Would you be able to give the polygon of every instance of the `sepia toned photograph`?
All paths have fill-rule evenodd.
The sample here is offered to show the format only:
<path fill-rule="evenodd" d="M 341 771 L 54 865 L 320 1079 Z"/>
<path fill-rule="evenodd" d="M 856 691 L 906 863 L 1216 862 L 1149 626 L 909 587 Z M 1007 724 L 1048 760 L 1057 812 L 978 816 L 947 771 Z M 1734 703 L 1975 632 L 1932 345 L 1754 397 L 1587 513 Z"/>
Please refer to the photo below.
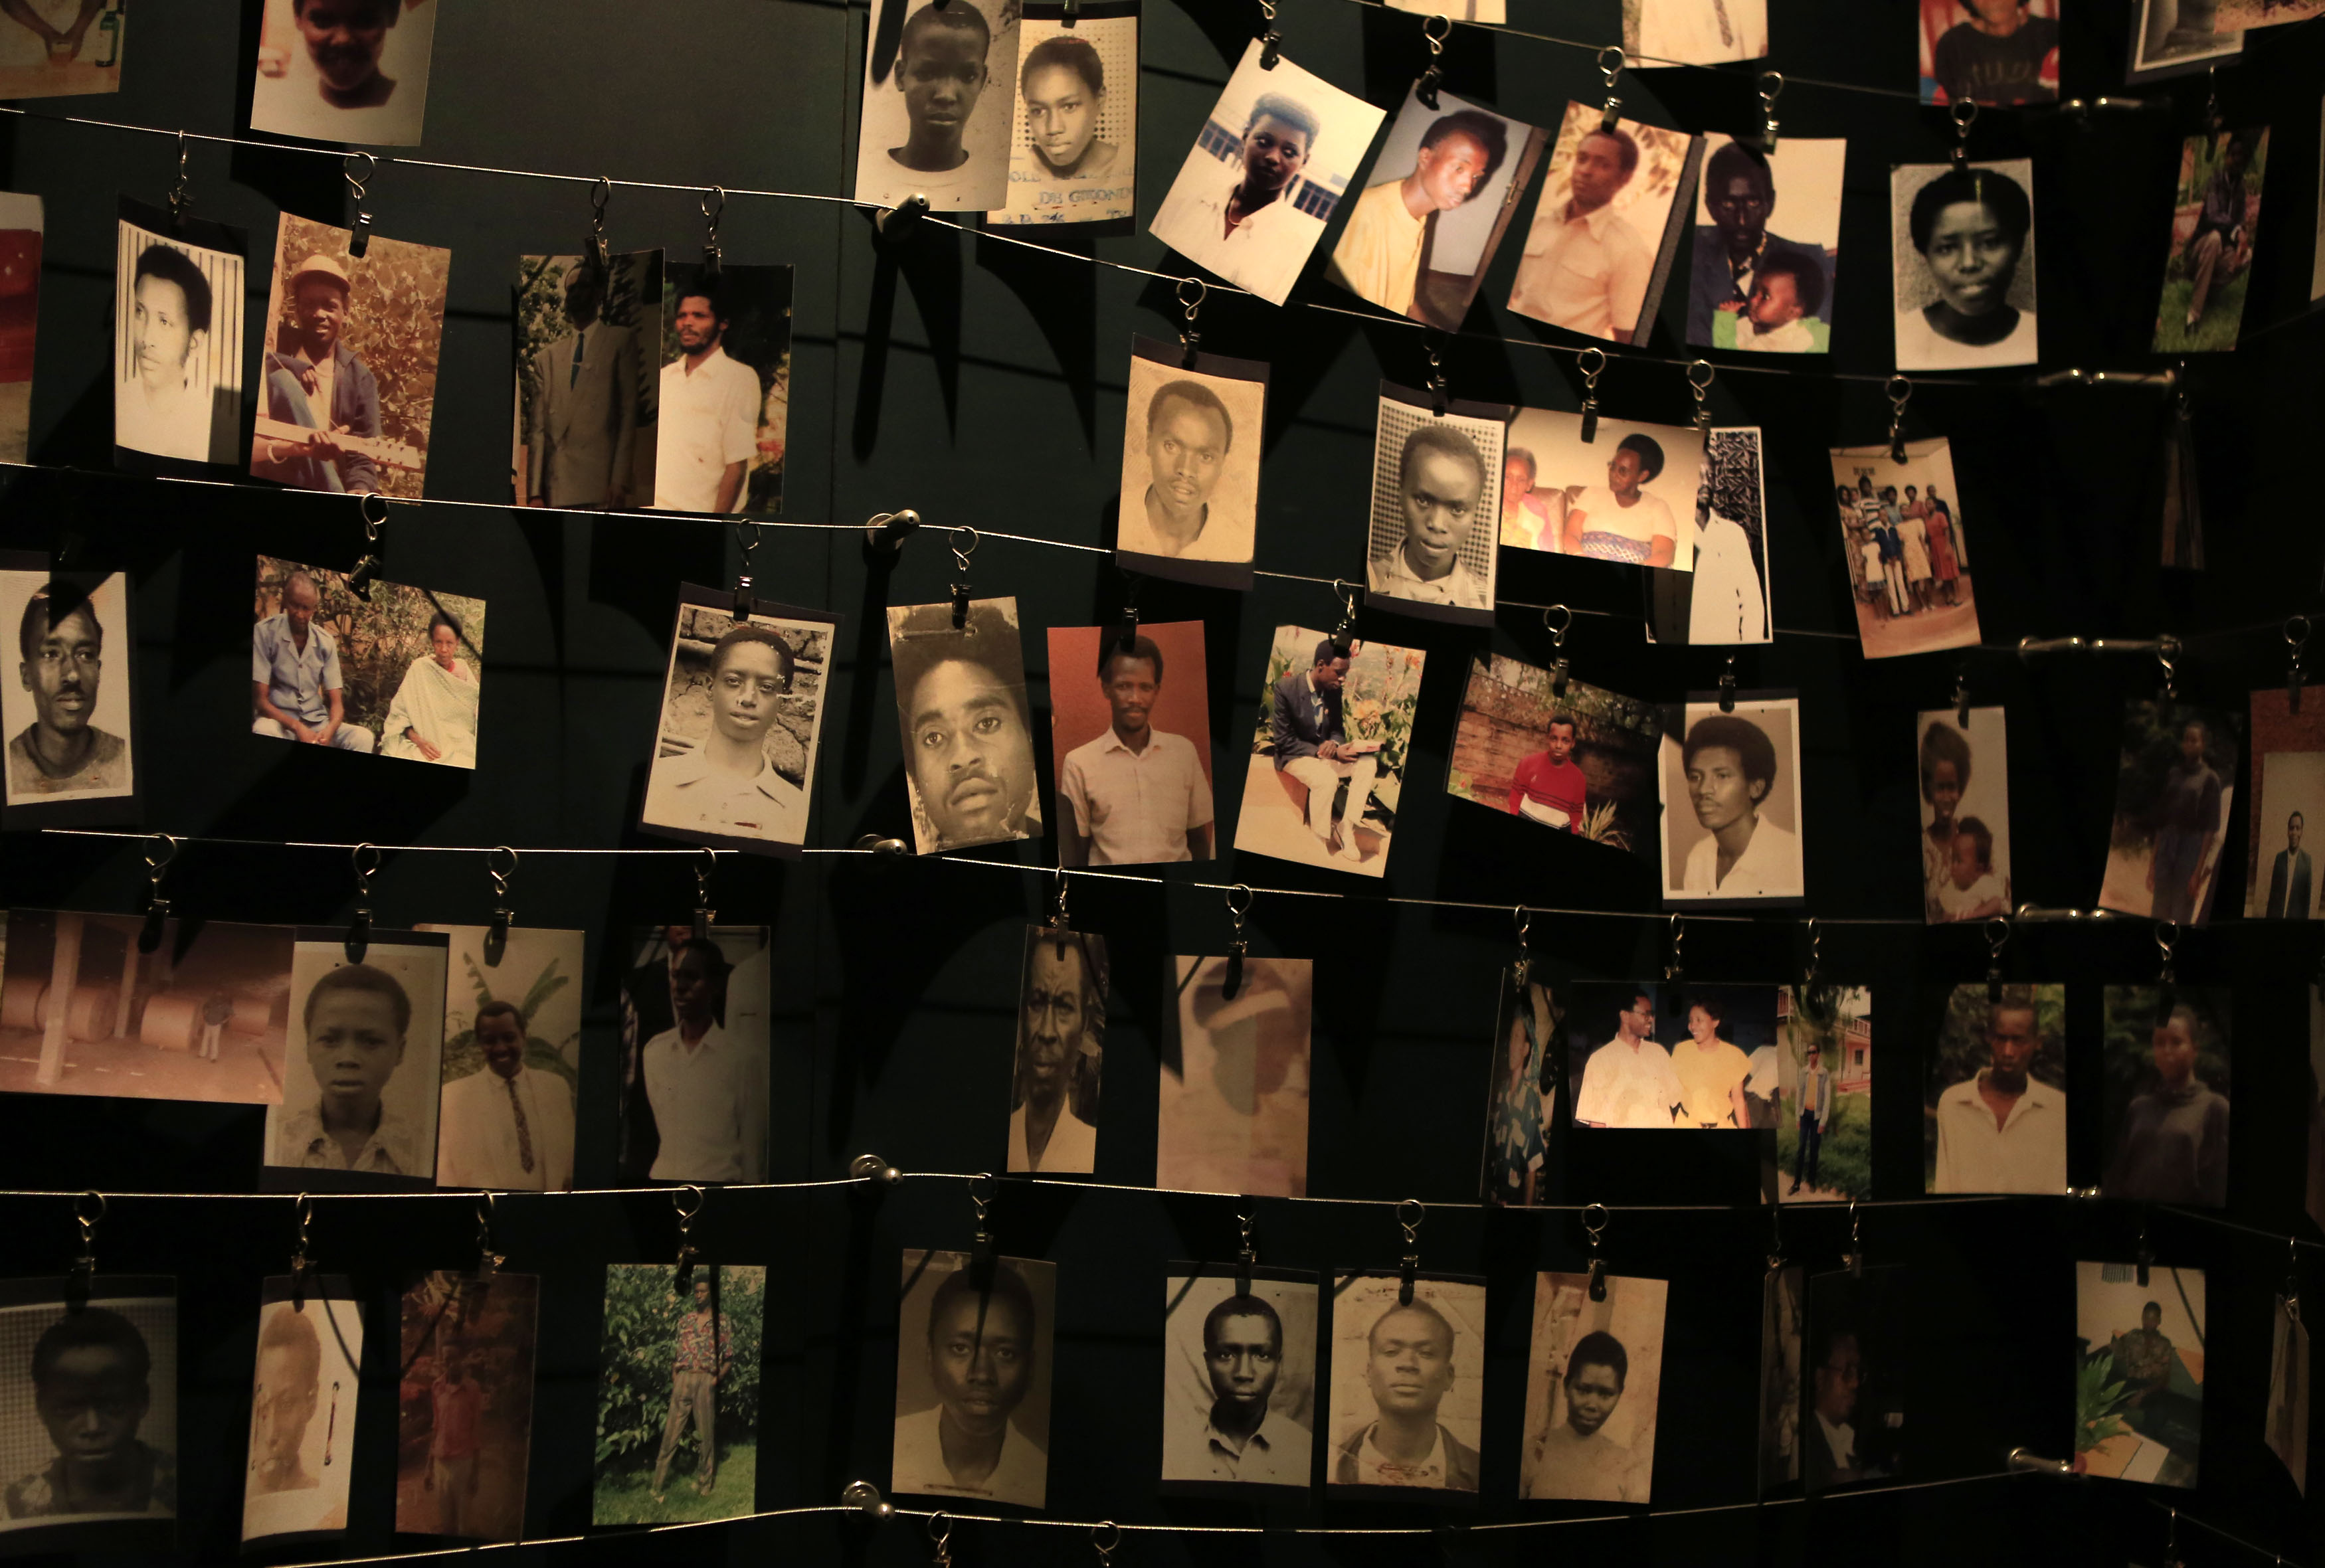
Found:
<path fill-rule="evenodd" d="M 2139 1265 L 2082 1260 L 2076 1263 L 2076 1411 L 2074 1467 L 2076 1473 L 2187 1489 L 2197 1487 L 2201 1455 L 2208 1315 L 2205 1275 L 2199 1269 L 2159 1266 L 2147 1268 L 2148 1281 L 2141 1285 Z"/>
<path fill-rule="evenodd" d="M 1020 5 L 1018 60 L 1014 90 L 1017 135 L 1009 154 L 1007 198 L 985 216 L 988 225 L 1059 224 L 1126 219 L 1135 217 L 1139 25 L 1137 0 L 1090 0 L 1066 20 L 1061 5 L 1036 0 Z"/>
<path fill-rule="evenodd" d="M 1003 0 L 875 0 L 868 27 L 853 198 L 893 208 L 916 193 L 926 198 L 932 211 L 980 213 L 1006 205 L 1016 137 L 1015 81 L 1021 44 L 1020 6 Z"/>
<path fill-rule="evenodd" d="M 1806 1272 L 1796 1265 L 1770 1268 L 1763 1280 L 1759 1378 L 1759 1427 L 1756 1457 L 1757 1487 L 1761 1497 L 1801 1480 Z"/>
<path fill-rule="evenodd" d="M 490 927 L 423 924 L 420 929 L 446 935 L 449 949 L 436 1184 L 440 1188 L 475 1187 L 491 1191 L 569 1191 L 574 1185 L 576 1111 L 580 1075 L 580 1033 L 585 932 L 511 927 L 497 942 Z"/>
<path fill-rule="evenodd" d="M 1774 153 L 1765 152 L 1722 133 L 1709 133 L 1694 231 L 1686 337 L 1691 345 L 1746 352 L 1819 355 L 1829 352 L 1847 143 L 1840 139 L 1782 138 Z"/>
<path fill-rule="evenodd" d="M 1213 860 L 1217 847 L 1204 623 L 1197 621 L 1098 627 L 1051 627 L 1047 631 L 1053 754 L 1056 758 L 1061 864 L 1070 868 Z"/>
<path fill-rule="evenodd" d="M 350 230 L 285 214 L 280 223 L 274 252 L 250 473 L 291 487 L 329 493 L 375 493 L 396 499 L 419 500 L 422 494 L 448 294 L 450 250 L 373 236 L 363 257 L 349 254 Z"/>
<path fill-rule="evenodd" d="M 247 237 L 243 230 L 189 218 L 172 218 L 166 211 L 123 198 L 119 204 L 115 301 L 114 436 L 116 466 L 140 473 L 208 476 L 214 464 L 230 471 L 238 465 Z"/>
<path fill-rule="evenodd" d="M 2286 1470 L 2297 1490 L 2305 1497 L 2308 1484 L 2308 1437 L 2311 1367 L 2308 1332 L 2299 1314 L 2297 1301 L 2281 1293 L 2274 1299 L 2272 1318 L 2272 1354 L 2264 1424 L 2264 1440 Z"/>
<path fill-rule="evenodd" d="M 1581 414 L 1521 408 L 1508 429 L 1500 544 L 1600 560 L 1692 570 L 1696 542 L 1705 530 L 1682 525 L 1703 497 L 1705 441 L 1695 429 L 1599 418 L 1592 441 L 1583 441 Z"/>
<path fill-rule="evenodd" d="M 1689 197 L 1702 147 L 1700 138 L 1626 119 L 1605 130 L 1599 106 L 1570 101 L 1565 108 L 1508 302 L 1511 310 L 1589 337 L 1626 344 L 1644 340 L 1653 321 L 1680 235 L 1692 210 Z"/>
<path fill-rule="evenodd" d="M 1283 305 L 1324 233 L 1385 117 L 1382 111 L 1278 55 L 1270 69 L 1260 63 L 1265 47 L 1256 37 L 1248 43 L 1149 226 L 1149 232 L 1179 255 L 1274 304 Z"/>
<path fill-rule="evenodd" d="M 2169 244 L 2152 351 L 2163 355 L 2232 350 L 2237 342 L 2257 234 L 2269 144 L 2267 127 L 2205 133 L 2188 137 L 2182 146 Z"/>
<path fill-rule="evenodd" d="M 1242 961 L 1240 982 L 1229 995 L 1230 959 L 1179 955 L 1172 958 L 1169 974 L 1174 994 L 1163 1011 L 1159 1084 L 1155 1185 L 1159 1188 L 1284 1196 L 1305 1196 L 1308 1167 L 1313 966 L 1307 959 L 1247 957 Z"/>
<path fill-rule="evenodd" d="M 653 509 L 721 515 L 774 516 L 782 512 L 789 403 L 794 269 L 790 266 L 725 265 L 714 272 L 699 263 L 671 263 L 664 268 L 652 493 Z"/>
<path fill-rule="evenodd" d="M 2057 1194 L 2067 1191 L 2066 987 L 2060 985 L 2004 985 L 1996 995 L 1981 983 L 1953 986 L 1941 1003 L 1931 1058 L 1924 1166 L 1929 1194 L 1996 1193 Z"/>
<path fill-rule="evenodd" d="M 263 1281 L 252 1390 L 252 1425 L 245 1473 L 241 1541 L 338 1536 L 347 1530 L 364 1324 L 361 1306 L 350 1280 L 340 1277 L 275 1276 Z"/>
<path fill-rule="evenodd" d="M 392 1191 L 430 1187 L 435 1174 L 449 942 L 441 933 L 372 931 L 362 963 L 348 962 L 345 930 L 301 930 L 292 948 L 287 1051 L 290 1061 L 281 1102 L 267 1108 L 264 1182 L 270 1190 Z"/>
<path fill-rule="evenodd" d="M 2032 161 L 2022 159 L 1996 162 L 1892 165 L 1890 180 L 1895 367 L 1902 372 L 2033 364 L 2038 355 Z"/>
<path fill-rule="evenodd" d="M 2005 712 L 2000 706 L 1918 712 L 1918 786 L 1922 804 L 1921 842 L 1925 920 L 1931 924 L 1968 922 L 2009 916 L 2015 906 L 2012 893 Z"/>
<path fill-rule="evenodd" d="M 1453 738 L 1447 793 L 1575 838 L 1653 861 L 1657 841 L 1657 810 L 1652 788 L 1662 731 L 1658 708 L 1570 677 L 1563 696 L 1556 694 L 1551 670 L 1497 655 L 1473 660 Z"/>
<path fill-rule="evenodd" d="M 590 1516 L 592 1525 L 653 1525 L 736 1518 L 755 1511 L 767 1268 L 763 1266 L 697 1264 L 679 1268 L 655 1264 L 608 1264 L 600 1337 L 597 1453 Z"/>
<path fill-rule="evenodd" d="M 0 1281 L 0 1539 L 10 1554 L 55 1552 L 161 1554 L 169 1551 L 179 1507 L 178 1300 L 174 1278 L 98 1274 L 84 1281 L 60 1277 Z"/>
<path fill-rule="evenodd" d="M 1549 1143 L 1559 1113 L 1558 1093 L 1563 1008 L 1546 985 L 1529 977 L 1523 964 L 1504 975 L 1499 988 L 1493 1051 L 1489 1054 L 1482 1199 L 1488 1206 L 1533 1207 L 1546 1198 Z"/>
<path fill-rule="evenodd" d="M 970 601 L 958 622 L 951 603 L 887 607 L 888 642 L 905 761 L 905 779 L 917 852 L 922 854 L 1044 836 L 1016 599 L 1007 597 Z"/>
<path fill-rule="evenodd" d="M 1938 105 L 1966 103 L 2002 107 L 2054 103 L 2059 99 L 2061 41 L 2060 0 L 1919 0 L 1920 101 Z"/>
<path fill-rule="evenodd" d="M 488 1277 L 440 1270 L 421 1277 L 401 1296 L 395 1506 L 396 1531 L 482 1542 L 509 1542 L 523 1538 L 540 1293 L 539 1277 L 496 1271 Z"/>
<path fill-rule="evenodd" d="M 120 84 L 127 0 L 23 0 L 0 10 L 0 100 L 118 92 Z"/>
<path fill-rule="evenodd" d="M 1511 410 L 1493 405 L 1456 401 L 1433 413 L 1431 394 L 1382 383 L 1378 400 L 1366 573 L 1369 600 L 1379 607 L 1429 618 L 1488 626 L 1492 621 L 1497 555 L 1496 530 L 1485 521 L 1498 516 L 1505 428 Z"/>
<path fill-rule="evenodd" d="M 1158 340 L 1135 336 L 1128 370 L 1116 559 L 1126 569 L 1220 586 L 1249 588 L 1255 551 L 1268 365 L 1200 353 L 1190 358 L 1181 348 Z"/>
<path fill-rule="evenodd" d="M 595 257 L 575 254 L 521 255 L 513 283 L 517 420 L 511 468 L 516 499 L 523 504 L 565 509 L 644 507 L 658 492 L 660 367 L 668 360 L 662 332 L 665 287 L 662 251 L 612 254 L 601 267 Z"/>
<path fill-rule="evenodd" d="M 1383 0 L 1387 8 L 1426 15 L 1445 14 L 1449 20 L 1500 25 L 1506 21 L 1506 0 L 1445 0 L 1441 5 L 1436 0 Z"/>
<path fill-rule="evenodd" d="M 421 143 L 437 13 L 445 0 L 264 0 L 250 113 L 252 129 L 319 141 L 410 147 Z"/>
<path fill-rule="evenodd" d="M 1418 703 L 1424 654 L 1418 650 L 1340 639 L 1299 626 L 1277 626 L 1271 642 L 1259 722 L 1253 742 L 1234 844 L 1237 850 L 1376 878 L 1385 875 Z"/>
<path fill-rule="evenodd" d="M 1329 1364 L 1330 1450 L 1327 1454 L 1327 1494 L 1343 1498 L 1395 1499 L 1409 1502 L 1475 1503 L 1480 1479 L 1487 1282 L 1479 1277 L 1416 1273 L 1408 1284 L 1396 1272 L 1336 1271 L 1333 1278 Z"/>
<path fill-rule="evenodd" d="M 1373 183 L 1357 195 L 1327 268 L 1328 279 L 1372 304 L 1450 333 L 1460 326 L 1549 140 L 1546 133 L 1437 89 L 1422 103 L 1417 86 L 1409 92 L 1373 160 Z"/>
<path fill-rule="evenodd" d="M 633 928 L 628 952 L 633 965 L 620 977 L 622 1097 L 618 1109 L 617 1176 L 623 1182 L 755 1183 L 766 1180 L 771 1052 L 771 931 L 765 927 L 711 926 L 708 941 L 696 941 L 691 924 Z"/>
<path fill-rule="evenodd" d="M 981 1259 L 961 1251 L 907 1250 L 903 1254 L 902 1298 L 898 1308 L 896 1400 L 891 1490 L 899 1494 L 963 1498 L 1038 1509 L 1046 1502 L 1057 1287 L 1055 1264 L 1005 1256 Z"/>
<path fill-rule="evenodd" d="M 1602 1280 L 1604 1300 L 1594 1300 L 1589 1274 L 1539 1273 L 1535 1277 L 1525 1400 L 1525 1441 L 1518 1493 L 1524 1499 L 1645 1504 L 1651 1498 L 1668 1285 L 1665 1281 L 1608 1276 Z"/>
<path fill-rule="evenodd" d="M 1949 438 L 1938 438 L 1904 443 L 1908 461 L 1899 466 L 1886 445 L 1837 448 L 1830 453 L 1838 512 L 1860 642 L 1867 659 L 1976 645 L 1979 638 L 1978 612 Z"/>
<path fill-rule="evenodd" d="M 2324 917 L 2325 880 L 2319 879 L 2306 836 L 2310 812 L 2325 813 L 2325 705 L 2305 703 L 2296 710 L 2284 686 L 2256 689 L 2250 699 L 2252 798 L 2244 914 L 2250 918 L 2308 920 Z M 2320 829 L 2320 848 L 2325 848 L 2325 829 Z"/>
<path fill-rule="evenodd" d="M 1868 989 L 1815 982 L 1777 991 L 1776 1094 L 1774 1104 L 1753 1102 L 1758 1066 L 1743 1085 L 1754 1126 L 1774 1124 L 1778 1202 L 1785 1203 L 1856 1202 L 1872 1198 L 1872 999 Z"/>
<path fill-rule="evenodd" d="M 2230 710 L 2214 710 L 2168 702 L 2134 699 L 2125 704 L 2117 789 L 2104 879 L 2098 902 L 2101 909 L 2190 926 L 2209 923 L 2228 823 L 2237 788 L 2242 715 Z"/>
<path fill-rule="evenodd" d="M 2107 1198 L 2217 1209 L 2227 1206 L 2229 1160 L 2232 994 L 2227 987 L 2110 986 L 2102 988 L 2104 1095 L 2102 1109 L 2106 1163 L 2099 1191 Z"/>
<path fill-rule="evenodd" d="M 1564 988 L 1567 1072 L 1573 1096 L 1573 1120 L 1579 1125 L 1596 1129 L 1667 1130 L 1681 1125 L 1678 1116 L 1688 1096 L 1670 1049 L 1658 1039 L 1658 1010 L 1676 1003 L 1677 989 L 1658 983 L 1583 982 Z"/>
<path fill-rule="evenodd" d="M 2232 30 L 2268 27 L 2311 20 L 2325 13 L 2325 0 L 2222 0 L 2214 19 L 2217 30 Z"/>
<path fill-rule="evenodd" d="M 2244 40 L 2243 29 L 2224 27 L 2221 20 L 2222 0 L 2138 0 L 2133 17 L 2130 60 L 2126 79 L 2132 84 L 2205 72 L 2242 53 Z"/>
<path fill-rule="evenodd" d="M 286 1079 L 286 1062 L 294 928 L 166 918 L 151 953 L 141 948 L 144 917 L 19 909 L 13 912 L 0 975 L 0 1091 L 273 1105 L 283 1101 Z"/>
<path fill-rule="evenodd" d="M 1773 617 L 1762 433 L 1756 426 L 1707 430 L 1701 485 L 1695 502 L 1690 571 L 1655 570 L 1648 574 L 1649 641 L 1709 646 L 1759 644 L 1771 641 Z M 1512 513 L 1505 500 L 1505 531 Z"/>
<path fill-rule="evenodd" d="M 375 579 L 358 595 L 347 575 L 264 555 L 256 558 L 251 675 L 253 733 L 264 738 L 473 770 L 477 762 L 486 603 L 480 599 Z"/>
<path fill-rule="evenodd" d="M 1804 896 L 1798 698 L 1785 695 L 1749 694 L 1737 697 L 1732 713 L 1723 713 L 1717 700 L 1664 706 L 1658 787 L 1663 809 L 1662 844 L 1663 899 L 1667 905 L 1701 902 L 1796 901 Z"/>
<path fill-rule="evenodd" d="M 1027 927 L 1008 1118 L 1006 1170 L 1012 1173 L 1088 1174 L 1094 1172 L 1110 976 L 1105 937 L 1060 926 Z"/>
<path fill-rule="evenodd" d="M 43 253 L 44 217 L 41 197 L 0 191 L 0 462 L 21 463 L 28 461 L 31 404 L 39 310 L 39 281 Z"/>
<path fill-rule="evenodd" d="M 9 826 L 137 821 L 141 811 L 134 742 L 135 633 L 131 618 L 131 589 L 126 574 L 76 573 L 52 576 L 47 558 L 29 553 L 0 552 L 0 624 L 17 632 L 15 679 L 0 679 L 0 733 L 6 736 L 5 810 Z"/>
<path fill-rule="evenodd" d="M 1320 1410 L 1317 1372 L 1319 1287 L 1316 1275 L 1251 1266 L 1242 1270 L 1225 1266 L 1172 1263 L 1166 1271 L 1163 1331 L 1162 1492 L 1250 1496 L 1246 1488 L 1308 1489 L 1311 1485 Z"/>
<path fill-rule="evenodd" d="M 1808 1495 L 1867 1481 L 1894 1480 L 1906 1474 L 1907 1397 L 1915 1349 L 1909 1326 L 1909 1270 L 1895 1266 L 1813 1275 L 1808 1282 L 1805 1345 L 1807 1370 L 1799 1428 L 1801 1479 Z"/>
<path fill-rule="evenodd" d="M 753 600 L 749 616 L 737 618 L 736 592 L 681 583 L 640 825 L 647 832 L 718 847 L 795 856 L 807 840 L 827 680 L 839 620 L 828 613 Z"/>
<path fill-rule="evenodd" d="M 1704 65 L 1757 59 L 1768 54 L 1767 0 L 1622 0 L 1623 51 L 1630 62 L 1644 69 L 1665 64 Z"/>

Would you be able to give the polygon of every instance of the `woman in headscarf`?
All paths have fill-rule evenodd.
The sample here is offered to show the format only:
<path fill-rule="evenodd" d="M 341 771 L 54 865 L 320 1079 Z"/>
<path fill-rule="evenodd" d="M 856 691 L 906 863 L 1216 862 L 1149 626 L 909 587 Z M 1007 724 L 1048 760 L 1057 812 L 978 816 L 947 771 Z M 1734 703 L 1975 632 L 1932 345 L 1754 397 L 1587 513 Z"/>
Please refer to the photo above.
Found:
<path fill-rule="evenodd" d="M 439 610 L 430 623 L 431 654 L 412 662 L 393 700 L 383 730 L 382 754 L 474 769 L 476 758 L 480 684 L 477 674 L 459 658 L 460 629 L 449 615 Z"/>

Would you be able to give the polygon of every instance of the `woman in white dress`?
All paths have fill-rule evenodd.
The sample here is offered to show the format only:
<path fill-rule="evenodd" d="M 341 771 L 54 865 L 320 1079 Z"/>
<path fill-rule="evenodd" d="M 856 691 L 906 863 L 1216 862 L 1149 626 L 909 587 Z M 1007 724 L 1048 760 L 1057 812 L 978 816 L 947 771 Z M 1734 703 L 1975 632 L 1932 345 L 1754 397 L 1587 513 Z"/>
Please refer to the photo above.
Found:
<path fill-rule="evenodd" d="M 480 687 L 478 678 L 459 656 L 461 631 L 449 615 L 440 611 L 430 624 L 431 654 L 411 664 L 393 700 L 383 730 L 383 754 L 474 769 L 476 758 Z"/>

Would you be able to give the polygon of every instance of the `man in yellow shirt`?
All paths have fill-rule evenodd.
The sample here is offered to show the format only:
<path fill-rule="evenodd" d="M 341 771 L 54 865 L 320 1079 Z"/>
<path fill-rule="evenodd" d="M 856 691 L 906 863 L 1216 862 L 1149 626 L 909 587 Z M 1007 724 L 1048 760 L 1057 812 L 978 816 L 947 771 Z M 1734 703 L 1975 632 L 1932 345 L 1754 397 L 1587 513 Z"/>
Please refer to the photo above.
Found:
<path fill-rule="evenodd" d="M 1423 132 L 1412 171 L 1401 179 L 1368 187 L 1357 200 L 1328 269 L 1332 280 L 1365 300 L 1401 314 L 1411 315 L 1436 215 L 1459 207 L 1489 181 L 1507 154 L 1505 122 L 1481 111 L 1468 108 L 1440 117 Z"/>

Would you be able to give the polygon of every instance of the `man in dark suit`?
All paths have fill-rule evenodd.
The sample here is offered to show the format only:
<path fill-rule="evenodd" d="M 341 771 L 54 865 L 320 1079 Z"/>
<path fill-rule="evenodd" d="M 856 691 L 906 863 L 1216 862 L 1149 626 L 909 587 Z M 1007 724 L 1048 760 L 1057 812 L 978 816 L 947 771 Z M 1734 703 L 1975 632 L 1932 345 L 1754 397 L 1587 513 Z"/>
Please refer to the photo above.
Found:
<path fill-rule="evenodd" d="M 1810 1367 L 1811 1380 L 1810 1417 L 1800 1434 L 1804 1490 L 1811 1494 L 1827 1488 L 1886 1476 L 1888 1469 L 1865 1456 L 1856 1422 L 1865 1373 L 1859 1339 L 1854 1329 L 1841 1324 L 1826 1324 L 1811 1337 Z"/>
<path fill-rule="evenodd" d="M 1292 670 L 1275 684 L 1271 708 L 1271 746 L 1276 770 L 1291 775 L 1308 789 L 1308 826 L 1327 852 L 1353 863 L 1363 859 L 1354 832 L 1370 798 L 1376 770 L 1376 746 L 1348 741 L 1343 725 L 1343 686 L 1351 662 L 1350 644 L 1328 636 L 1317 644 L 1310 669 Z M 1348 800 L 1338 817 L 1338 843 L 1334 839 L 1332 807 L 1338 786 L 1348 780 Z"/>
<path fill-rule="evenodd" d="M 2266 918 L 2305 919 L 2311 918 L 2311 869 L 2310 856 L 2301 847 L 2305 824 L 2302 815 L 2296 810 L 2287 818 L 2287 846 L 2274 857 L 2271 872 L 2268 896 L 2264 913 Z"/>

